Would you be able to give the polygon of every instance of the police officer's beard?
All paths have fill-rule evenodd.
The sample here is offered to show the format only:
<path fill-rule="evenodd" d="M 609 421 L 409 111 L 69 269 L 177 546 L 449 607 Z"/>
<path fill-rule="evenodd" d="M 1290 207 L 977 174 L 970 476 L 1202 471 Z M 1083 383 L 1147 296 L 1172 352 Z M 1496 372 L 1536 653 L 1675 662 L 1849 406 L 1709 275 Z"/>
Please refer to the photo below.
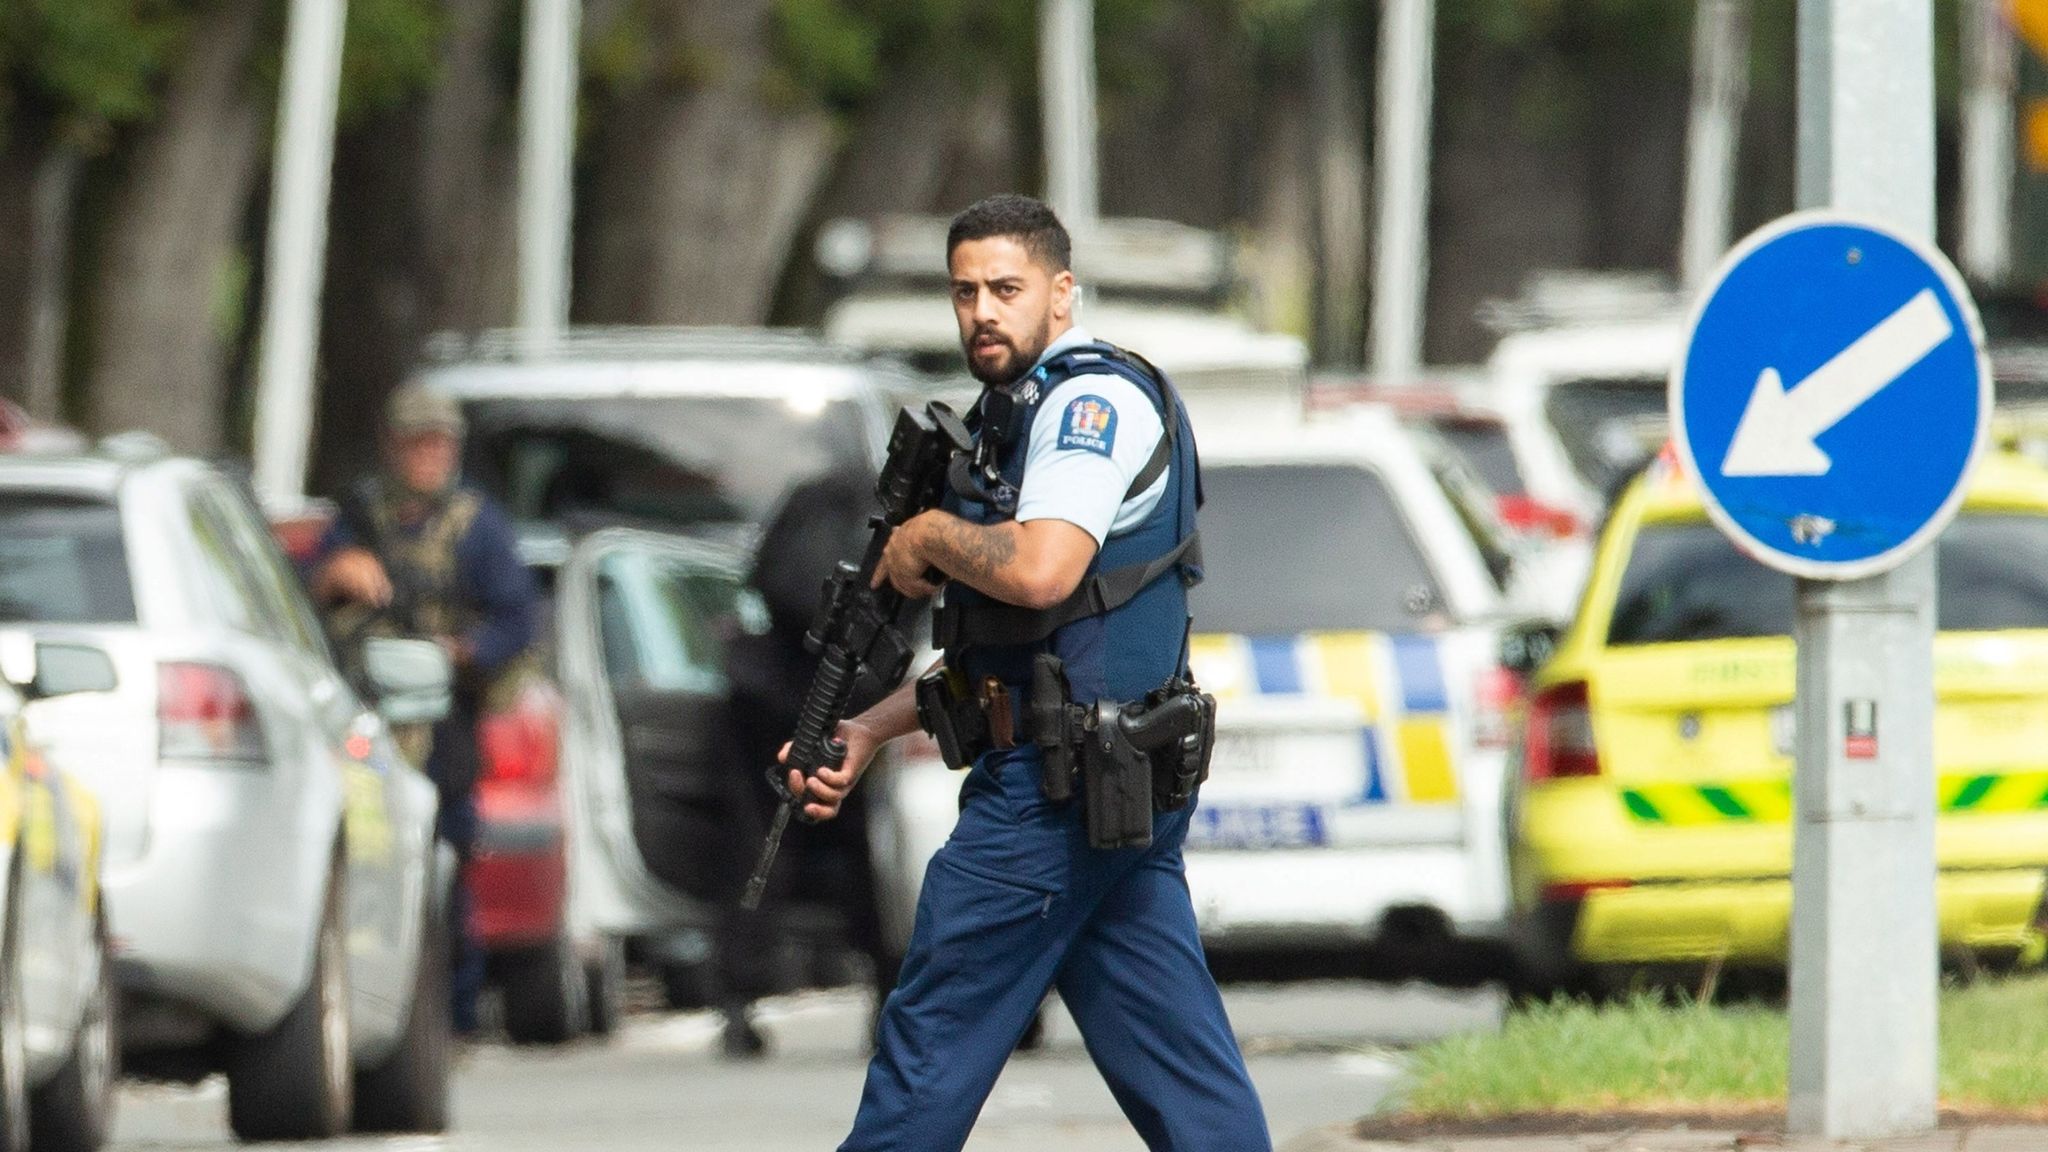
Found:
<path fill-rule="evenodd" d="M 996 332 L 979 330 L 971 337 L 966 350 L 966 357 L 970 374 L 986 386 L 1004 387 L 1014 383 L 1033 368 L 1051 342 L 1051 319 L 1048 315 L 1042 322 L 1032 341 L 1027 345 L 1020 345 Z M 975 356 L 972 343 L 986 335 L 995 336 L 1010 353 L 1010 357 L 1001 367 L 985 370 Z"/>

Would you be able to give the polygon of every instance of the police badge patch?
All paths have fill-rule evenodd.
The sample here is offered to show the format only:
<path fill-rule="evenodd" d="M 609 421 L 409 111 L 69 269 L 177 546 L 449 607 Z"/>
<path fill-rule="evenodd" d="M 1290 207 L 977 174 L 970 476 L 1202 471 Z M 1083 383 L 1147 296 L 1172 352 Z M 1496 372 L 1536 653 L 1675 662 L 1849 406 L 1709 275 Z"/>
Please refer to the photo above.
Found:
<path fill-rule="evenodd" d="M 1112 452 L 1116 430 L 1116 411 L 1110 403 L 1099 396 L 1085 395 L 1075 399 L 1067 407 L 1062 420 L 1062 427 L 1057 446 L 1061 450 L 1084 450 L 1107 456 Z"/>

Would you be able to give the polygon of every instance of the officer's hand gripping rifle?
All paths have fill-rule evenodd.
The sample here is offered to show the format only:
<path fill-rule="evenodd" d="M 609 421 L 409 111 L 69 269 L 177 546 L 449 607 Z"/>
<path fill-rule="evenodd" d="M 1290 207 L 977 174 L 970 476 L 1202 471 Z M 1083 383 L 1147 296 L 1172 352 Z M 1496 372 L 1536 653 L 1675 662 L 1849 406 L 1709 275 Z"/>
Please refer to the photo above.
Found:
<path fill-rule="evenodd" d="M 870 520 L 872 534 L 860 563 L 842 561 L 825 584 L 820 612 L 804 642 L 821 659 L 805 696 L 786 760 L 769 770 L 770 785 L 786 799 L 778 810 L 740 904 L 749 911 L 758 908 L 791 813 L 801 813 L 805 795 L 788 793 L 787 771 L 799 769 L 808 781 L 821 768 L 841 765 L 848 749 L 835 735 L 856 686 L 865 677 L 890 689 L 903 679 L 914 653 L 901 621 L 906 598 L 892 586 L 869 587 L 894 528 L 941 502 L 951 462 L 973 451 L 970 432 L 958 416 L 944 404 L 931 401 L 922 411 L 900 410 L 877 483 L 880 512 Z"/>

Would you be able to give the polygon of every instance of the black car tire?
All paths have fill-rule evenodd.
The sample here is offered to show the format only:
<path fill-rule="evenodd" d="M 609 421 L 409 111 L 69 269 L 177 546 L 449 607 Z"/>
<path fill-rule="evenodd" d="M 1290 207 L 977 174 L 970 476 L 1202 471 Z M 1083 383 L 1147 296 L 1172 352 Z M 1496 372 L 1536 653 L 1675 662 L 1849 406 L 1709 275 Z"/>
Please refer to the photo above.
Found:
<path fill-rule="evenodd" d="M 447 1131 L 449 1119 L 449 1085 L 452 1048 L 450 933 L 447 918 L 431 900 L 423 910 L 423 925 L 412 1001 L 400 1046 L 377 1067 L 358 1072 L 355 1084 L 354 1130 L 364 1133 L 441 1133 Z"/>
<path fill-rule="evenodd" d="M 502 989 L 504 1026 L 509 1039 L 520 1044 L 560 1045 L 578 1038 L 588 1027 L 588 982 L 572 943 L 566 933 L 547 944 L 514 955 L 503 961 Z"/>
<path fill-rule="evenodd" d="M 587 967 L 588 993 L 588 1026 L 590 1034 L 597 1036 L 610 1036 L 615 1032 L 623 1015 L 626 977 L 626 958 L 624 941 L 617 936 L 605 935 L 600 937 L 598 958 Z"/>
<path fill-rule="evenodd" d="M 300 999 L 269 1032 L 234 1039 L 228 1057 L 230 1129 L 243 1141 L 329 1139 L 349 1130 L 354 1095 L 346 934 L 341 870 L 333 871 L 316 939 L 311 979 Z"/>
<path fill-rule="evenodd" d="M 119 1070 L 119 1051 L 115 1018 L 116 1002 L 106 926 L 102 916 L 94 926 L 98 979 L 81 1014 L 70 1057 L 55 1075 L 31 1093 L 29 1103 L 31 1145 L 36 1152 L 96 1152 L 109 1137 Z"/>
<path fill-rule="evenodd" d="M 28 1100 L 25 1003 L 21 981 L 19 926 L 22 888 L 16 876 L 10 881 L 4 937 L 0 937 L 0 1152 L 27 1152 L 30 1135 L 30 1112 Z"/>

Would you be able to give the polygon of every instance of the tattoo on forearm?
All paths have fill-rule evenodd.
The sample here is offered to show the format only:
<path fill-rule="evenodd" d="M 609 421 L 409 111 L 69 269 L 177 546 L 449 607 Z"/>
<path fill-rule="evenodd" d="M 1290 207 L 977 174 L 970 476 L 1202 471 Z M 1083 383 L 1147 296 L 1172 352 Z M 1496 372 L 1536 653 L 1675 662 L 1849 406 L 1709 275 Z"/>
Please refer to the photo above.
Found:
<path fill-rule="evenodd" d="M 926 542 L 927 555 L 937 567 L 954 577 L 972 581 L 989 579 L 1016 558 L 1015 527 L 1009 524 L 981 525 L 949 517 L 935 520 Z"/>

